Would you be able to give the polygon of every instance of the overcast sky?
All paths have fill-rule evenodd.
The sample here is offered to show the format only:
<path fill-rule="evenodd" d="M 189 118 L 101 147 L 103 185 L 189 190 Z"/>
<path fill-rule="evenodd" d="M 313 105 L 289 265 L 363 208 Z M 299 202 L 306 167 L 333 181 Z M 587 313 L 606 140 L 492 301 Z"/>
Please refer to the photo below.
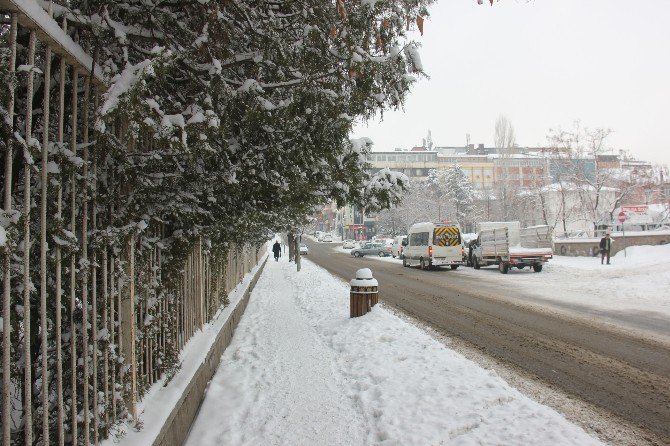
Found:
<path fill-rule="evenodd" d="M 473 144 L 483 143 L 492 147 L 495 122 L 499 115 L 505 114 L 514 126 L 519 146 L 545 145 L 549 128 L 570 129 L 576 119 L 587 128 L 611 128 L 614 132 L 608 140 L 615 153 L 622 149 L 628 150 L 637 158 L 670 166 L 670 0 L 502 0 L 491 7 L 488 2 L 478 6 L 475 0 L 438 0 L 424 26 L 424 35 L 417 37 L 423 46 L 421 53 L 424 69 L 431 76 L 415 85 L 404 110 L 385 114 L 383 122 L 377 120 L 357 126 L 353 137 L 370 136 L 375 143 L 374 150 L 392 150 L 396 147 L 408 148 L 419 145 L 430 129 L 435 146 L 464 146 L 469 132 Z"/>

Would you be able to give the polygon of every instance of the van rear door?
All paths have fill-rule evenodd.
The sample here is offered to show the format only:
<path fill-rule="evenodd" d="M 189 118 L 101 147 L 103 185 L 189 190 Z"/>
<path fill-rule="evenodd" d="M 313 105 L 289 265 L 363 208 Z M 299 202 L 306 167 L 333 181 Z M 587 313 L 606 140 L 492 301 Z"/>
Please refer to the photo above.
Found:
<path fill-rule="evenodd" d="M 433 232 L 433 259 L 437 261 L 443 260 L 447 262 L 462 262 L 462 240 L 459 226 L 436 226 Z"/>

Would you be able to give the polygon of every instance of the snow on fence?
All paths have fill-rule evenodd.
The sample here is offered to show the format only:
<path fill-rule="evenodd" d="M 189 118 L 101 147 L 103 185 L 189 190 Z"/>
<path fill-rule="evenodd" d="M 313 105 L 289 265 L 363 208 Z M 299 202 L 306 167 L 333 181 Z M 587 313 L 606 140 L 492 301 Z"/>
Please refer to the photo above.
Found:
<path fill-rule="evenodd" d="M 227 302 L 227 294 L 262 257 L 258 247 L 229 245 L 226 249 L 212 249 L 209 241 L 199 236 L 181 239 L 183 255 L 166 258 L 166 248 L 161 241 L 171 234 L 166 225 L 140 219 L 119 222 L 117 210 L 128 190 L 104 144 L 97 140 L 92 123 L 100 98 L 106 87 L 95 62 L 96 54 L 90 55 L 66 33 L 67 23 L 58 24 L 32 0 L 0 0 L 0 18 L 11 18 L 0 23 L 0 39 L 9 42 L 8 48 L 0 48 L 0 81 L 4 90 L 0 95 L 0 146 L 3 150 L 3 208 L 0 214 L 0 247 L 2 283 L 2 427 L 2 444 L 98 444 L 119 420 L 136 416 L 137 399 L 163 375 L 168 377 L 178 369 L 178 354 L 189 338 Z M 122 121 L 110 123 L 123 156 L 138 149 Z"/>

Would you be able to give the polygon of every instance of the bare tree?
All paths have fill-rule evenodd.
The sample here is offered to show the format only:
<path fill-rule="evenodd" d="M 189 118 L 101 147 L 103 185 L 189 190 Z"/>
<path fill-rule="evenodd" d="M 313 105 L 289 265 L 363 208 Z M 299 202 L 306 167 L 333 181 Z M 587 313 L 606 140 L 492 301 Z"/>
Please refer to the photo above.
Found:
<path fill-rule="evenodd" d="M 516 145 L 516 141 L 514 128 L 511 123 L 505 115 L 500 115 L 497 120 L 495 125 L 494 142 L 495 147 L 501 150 L 501 154 L 509 154 L 512 148 Z"/>
<path fill-rule="evenodd" d="M 594 230 L 598 227 L 599 222 L 603 213 L 611 208 L 615 202 L 620 202 L 625 195 L 621 193 L 622 189 L 616 180 L 617 171 L 602 166 L 600 160 L 602 156 L 613 151 L 608 147 L 607 140 L 613 131 L 608 128 L 597 128 L 593 130 L 583 127 L 576 120 L 572 130 L 551 130 L 547 138 L 556 150 L 556 156 L 568 160 L 569 169 L 560 172 L 559 184 L 570 183 L 574 184 L 580 200 L 580 209 L 572 209 L 569 214 L 578 214 L 586 220 L 590 221 Z M 568 210 L 564 209 L 564 216 Z"/>
<path fill-rule="evenodd" d="M 377 229 L 378 233 L 387 234 L 392 237 L 407 233 L 409 227 L 406 220 L 407 213 L 402 205 L 401 205 L 381 211 L 377 216 Z"/>

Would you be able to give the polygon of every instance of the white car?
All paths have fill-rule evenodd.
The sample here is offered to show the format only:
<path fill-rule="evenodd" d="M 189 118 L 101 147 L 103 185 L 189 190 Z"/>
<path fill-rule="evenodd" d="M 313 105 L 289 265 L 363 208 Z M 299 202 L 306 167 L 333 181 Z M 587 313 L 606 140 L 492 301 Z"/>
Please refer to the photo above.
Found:
<path fill-rule="evenodd" d="M 332 242 L 333 240 L 332 235 L 327 233 L 326 234 L 325 233 L 320 241 L 325 242 Z"/>
<path fill-rule="evenodd" d="M 401 235 L 403 236 L 398 236 L 393 239 L 393 242 L 391 246 L 392 254 L 393 258 L 397 257 L 402 258 L 401 256 L 403 251 L 403 247 L 402 242 L 407 239 L 407 235 Z"/>
<path fill-rule="evenodd" d="M 351 249 L 355 248 L 356 244 L 354 240 L 344 240 L 343 245 L 343 249 Z"/>
<path fill-rule="evenodd" d="M 309 250 L 306 244 L 302 243 L 299 246 L 299 251 L 301 255 L 308 255 Z"/>

